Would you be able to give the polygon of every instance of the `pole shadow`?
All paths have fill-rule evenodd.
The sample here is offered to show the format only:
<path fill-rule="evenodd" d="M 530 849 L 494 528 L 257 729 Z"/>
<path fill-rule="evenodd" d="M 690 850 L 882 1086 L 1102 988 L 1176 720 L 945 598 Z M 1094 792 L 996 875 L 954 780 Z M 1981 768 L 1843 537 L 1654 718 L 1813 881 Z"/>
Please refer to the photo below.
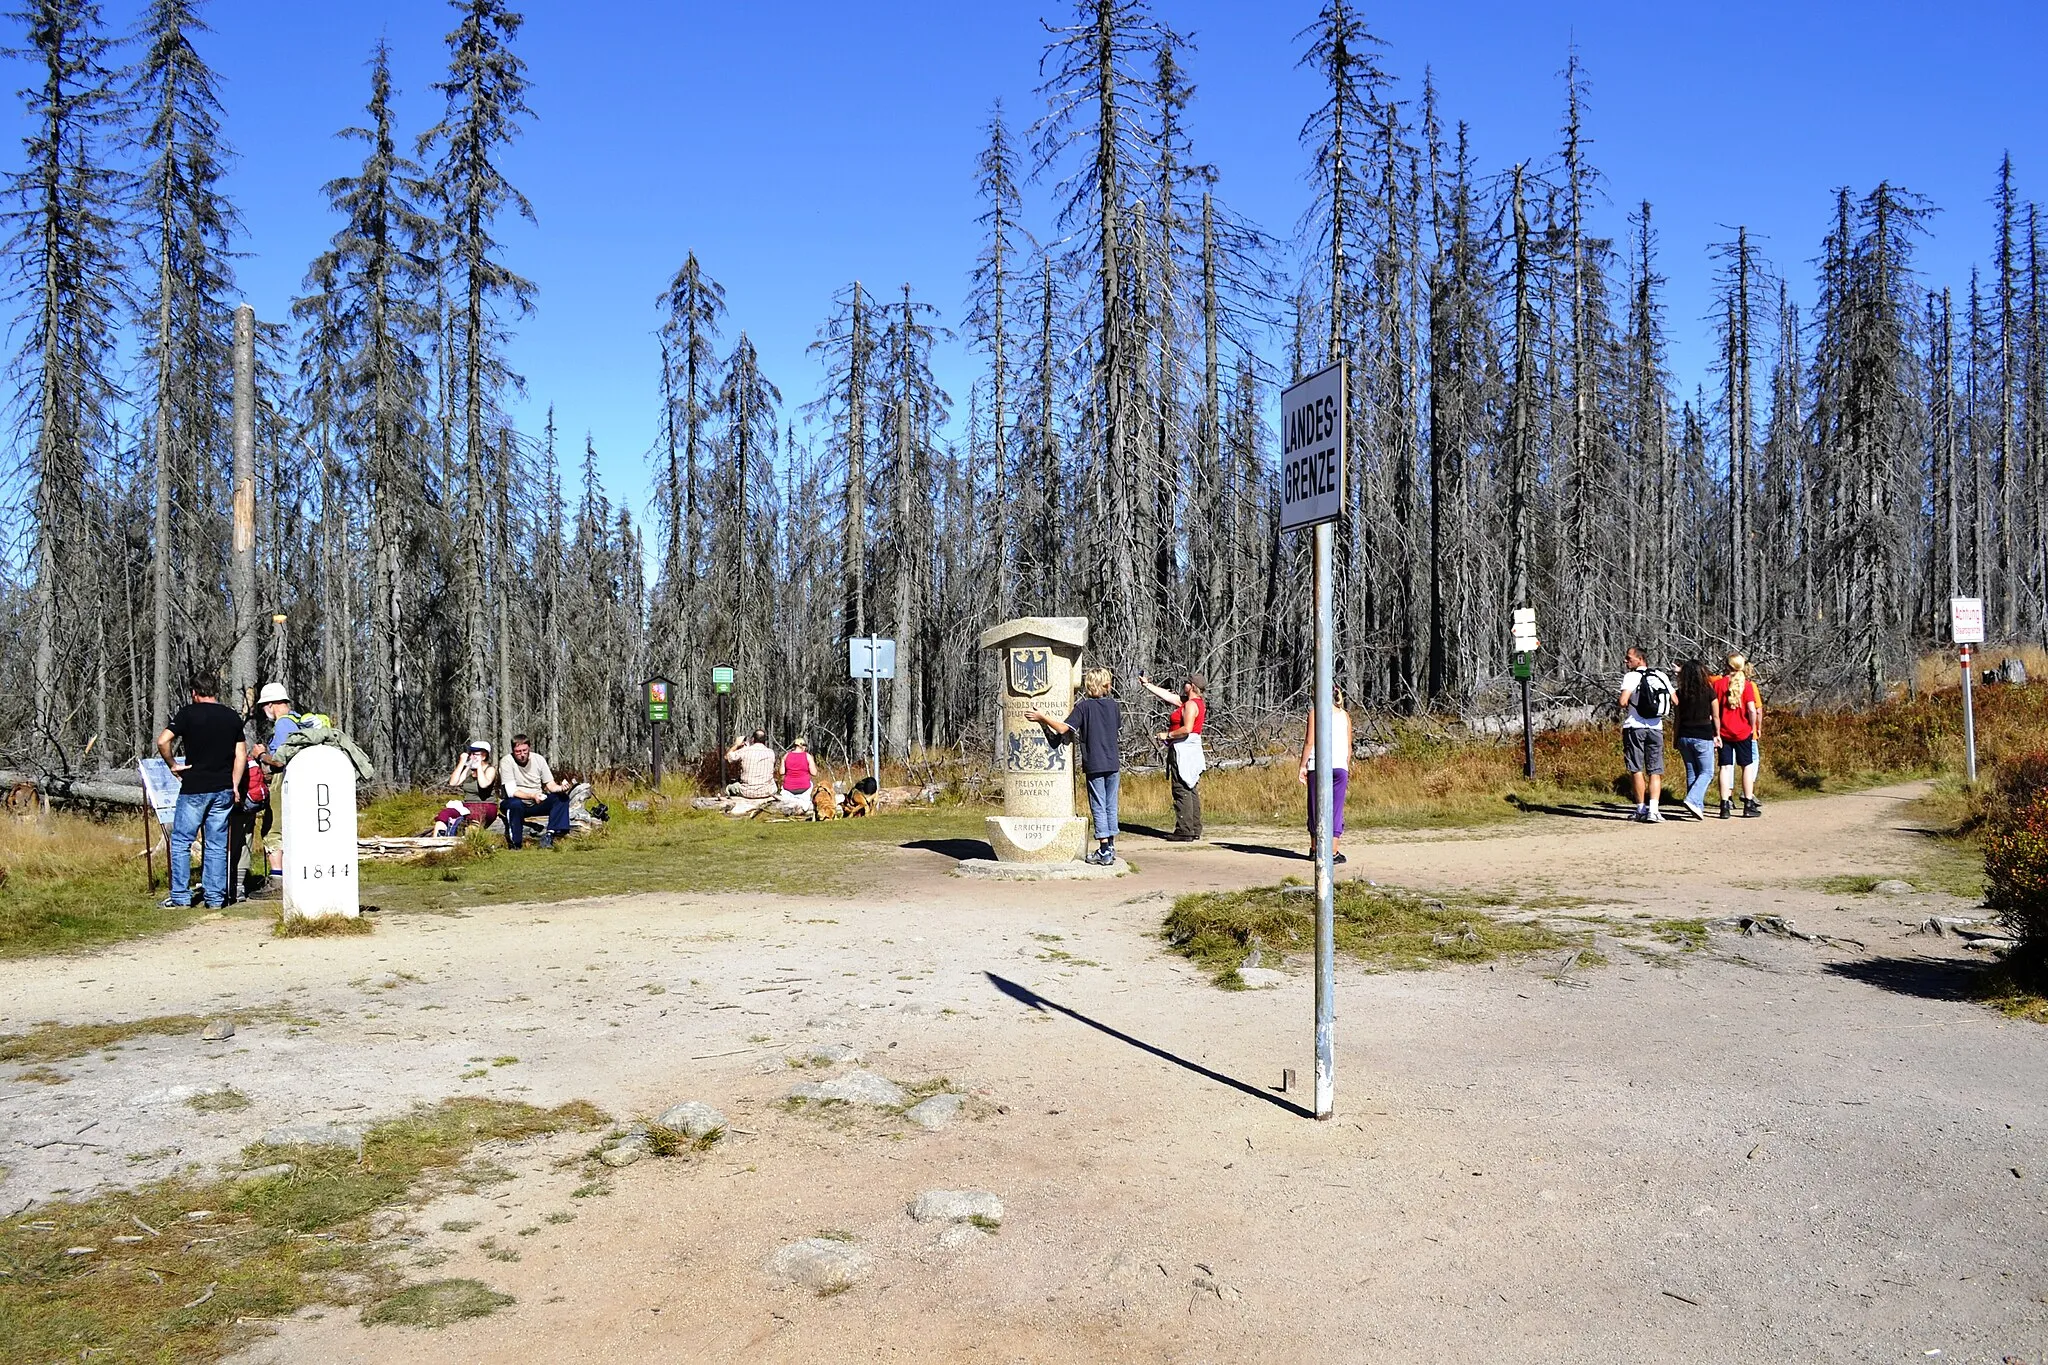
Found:
<path fill-rule="evenodd" d="M 1216 847 L 1234 852 L 1297 861 L 1312 861 L 1312 855 L 1308 852 L 1292 850 L 1271 845 L 1224 841 L 1213 841 Z"/>
<path fill-rule="evenodd" d="M 996 854 L 991 845 L 984 841 L 965 838 L 934 838 L 911 841 L 899 846 L 906 849 L 933 852 L 957 861 L 974 860 L 993 860 Z"/>
<path fill-rule="evenodd" d="M 1300 1117 L 1314 1119 L 1312 1110 L 1283 1097 L 1182 1057 L 1040 995 L 1026 986 L 985 970 L 984 975 L 998 991 L 1019 1003 L 1042 1013 L 1049 1011 L 1066 1016 L 1150 1055 L 1172 1063 L 1204 1078 L 1267 1102 Z"/>

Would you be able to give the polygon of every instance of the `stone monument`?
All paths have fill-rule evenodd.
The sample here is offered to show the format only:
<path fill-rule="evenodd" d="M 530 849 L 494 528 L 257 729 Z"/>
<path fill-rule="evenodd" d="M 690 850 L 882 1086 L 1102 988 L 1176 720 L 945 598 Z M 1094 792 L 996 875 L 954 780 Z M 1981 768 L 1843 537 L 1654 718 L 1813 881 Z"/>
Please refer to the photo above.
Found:
<path fill-rule="evenodd" d="M 288 763 L 283 778 L 281 822 L 283 845 L 283 914 L 288 918 L 318 919 L 337 915 L 354 919 L 359 913 L 356 788 L 356 771 L 349 757 L 337 747 L 319 745 L 301 749 Z"/>
<path fill-rule="evenodd" d="M 1079 861 L 1086 841 L 1087 819 L 1075 815 L 1072 745 L 1052 745 L 1043 726 L 1025 717 L 1032 710 L 1063 718 L 1072 707 L 1080 679 L 1082 651 L 1087 642 L 1088 622 L 1085 617 L 1024 617 L 993 626 L 979 636 L 980 648 L 998 650 L 1002 685 L 1001 717 L 996 736 L 1004 780 L 1004 815 L 987 818 L 987 837 L 1001 863 L 1058 864 Z"/>

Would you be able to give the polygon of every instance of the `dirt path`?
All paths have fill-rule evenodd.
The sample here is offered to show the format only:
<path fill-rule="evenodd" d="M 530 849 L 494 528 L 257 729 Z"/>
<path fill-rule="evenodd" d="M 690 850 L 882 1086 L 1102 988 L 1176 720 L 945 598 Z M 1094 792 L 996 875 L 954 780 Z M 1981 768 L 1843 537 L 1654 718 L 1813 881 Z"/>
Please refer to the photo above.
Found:
<path fill-rule="evenodd" d="M 1173 893 L 1304 873 L 1298 837 L 1253 831 L 1190 849 L 1127 838 L 1135 876 L 1042 888 L 961 881 L 939 851 L 908 849 L 887 902 L 659 895 L 386 921 L 373 939 L 276 941 L 235 920 L 84 958 L 0 964 L 0 1029 L 284 1003 L 319 1027 L 249 1023 L 226 1045 L 162 1037 L 60 1065 L 68 1085 L 0 1082 L 0 1214 L 62 1190 L 223 1160 L 273 1124 L 386 1115 L 414 1100 L 483 1092 L 548 1104 L 584 1097 L 627 1119 L 694 1097 L 722 1107 L 736 1131 L 704 1158 L 641 1161 L 591 1196 L 569 1140 L 496 1155 L 516 1179 L 421 1211 L 404 1228 L 418 1275 L 471 1275 L 518 1297 L 517 1307 L 437 1334 L 359 1326 L 348 1309 L 292 1322 L 246 1361 L 1059 1360 L 1948 1360 L 2047 1358 L 2048 1033 L 1959 999 L 1964 953 L 1909 926 L 1964 907 L 1951 897 L 1830 897 L 1817 878 L 1911 870 L 1922 855 L 1896 789 L 1780 805 L 1763 820 L 1651 827 L 1593 818 L 1533 818 L 1503 830 L 1351 841 L 1349 873 L 1423 889 L 1488 888 L 1595 901 L 1576 914 L 1779 914 L 1834 943 L 1716 934 L 1703 951 L 1646 959 L 1604 937 L 1613 965 L 1556 976 L 1553 960 L 1398 975 L 1339 970 L 1339 1118 L 1318 1125 L 1275 1091 L 1283 1065 L 1309 1072 L 1310 983 L 1227 994 L 1159 947 L 1156 930 Z M 890 1117 L 792 1112 L 776 1103 L 800 1076 L 784 1056 L 823 1041 L 859 1048 L 867 1068 L 907 1084 L 943 1077 L 973 1096 L 966 1118 L 930 1134 Z M 778 1246 L 826 1230 L 850 1233 L 875 1261 L 865 1282 L 833 1298 L 775 1284 L 763 1266 Z M 931 1188 L 992 1189 L 1007 1205 L 1001 1232 L 949 1247 L 904 1205 Z M 248 1111 L 196 1115 L 182 1101 L 224 1083 L 251 1097 Z"/>

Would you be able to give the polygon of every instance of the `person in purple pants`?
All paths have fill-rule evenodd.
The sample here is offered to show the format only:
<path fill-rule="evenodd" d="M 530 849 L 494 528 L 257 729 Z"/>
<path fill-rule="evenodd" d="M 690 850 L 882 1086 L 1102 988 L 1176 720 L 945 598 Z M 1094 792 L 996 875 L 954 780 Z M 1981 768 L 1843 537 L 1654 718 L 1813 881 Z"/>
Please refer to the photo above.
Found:
<path fill-rule="evenodd" d="M 1331 750 L 1332 762 L 1332 862 L 1340 865 L 1346 861 L 1339 847 L 1344 830 L 1344 814 L 1353 741 L 1353 729 L 1341 686 L 1333 689 Z M 1311 707 L 1298 773 L 1299 780 L 1308 788 L 1308 828 L 1313 846 L 1317 826 L 1317 784 L 1312 780 L 1315 756 L 1315 717 Z"/>

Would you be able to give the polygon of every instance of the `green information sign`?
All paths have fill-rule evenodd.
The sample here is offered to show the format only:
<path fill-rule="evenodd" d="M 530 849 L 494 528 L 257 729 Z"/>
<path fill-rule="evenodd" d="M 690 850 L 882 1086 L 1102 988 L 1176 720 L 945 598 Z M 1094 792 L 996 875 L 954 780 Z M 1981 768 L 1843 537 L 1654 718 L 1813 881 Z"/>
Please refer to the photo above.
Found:
<path fill-rule="evenodd" d="M 1515 679 L 1525 681 L 1532 677 L 1532 667 L 1529 655 L 1525 653 L 1517 655 L 1512 668 L 1512 675 Z"/>
<path fill-rule="evenodd" d="M 672 681 L 664 678 L 651 678 L 644 684 L 648 719 L 654 723 L 667 722 L 670 716 Z"/>
<path fill-rule="evenodd" d="M 712 671 L 712 680 L 715 694 L 729 694 L 733 691 L 734 669 L 728 666 L 715 666 Z"/>

